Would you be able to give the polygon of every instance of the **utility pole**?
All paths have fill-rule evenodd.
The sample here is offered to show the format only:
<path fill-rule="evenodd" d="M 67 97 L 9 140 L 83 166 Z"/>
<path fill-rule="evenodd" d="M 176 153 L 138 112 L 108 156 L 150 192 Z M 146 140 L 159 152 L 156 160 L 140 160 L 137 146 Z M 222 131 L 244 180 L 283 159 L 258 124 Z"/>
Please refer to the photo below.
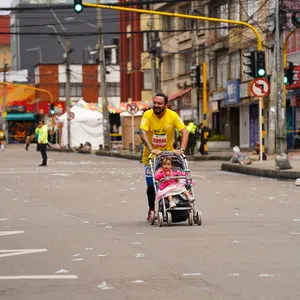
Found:
<path fill-rule="evenodd" d="M 105 54 L 104 49 L 102 31 L 102 9 L 97 9 L 97 20 L 99 31 L 99 40 L 98 44 L 99 56 L 100 75 L 101 79 L 101 90 L 102 104 L 103 124 L 104 146 L 104 150 L 111 150 L 110 130 L 109 125 L 108 98 L 107 100 L 106 78 Z M 100 0 L 97 0 L 97 3 L 100 4 Z"/>
<path fill-rule="evenodd" d="M 66 97 L 66 101 L 67 121 L 67 145 L 70 150 L 71 147 L 71 129 L 70 110 L 70 80 L 71 76 L 70 71 L 70 53 L 72 52 L 70 48 L 70 41 L 68 40 L 66 40 L 65 45 L 66 50 L 65 57 L 66 77 L 66 89 L 65 93 Z"/>
<path fill-rule="evenodd" d="M 148 34 L 148 43 L 150 50 L 149 49 L 150 56 L 151 68 L 151 72 L 152 92 L 152 98 L 154 99 L 155 96 L 157 92 L 157 78 L 156 59 L 156 41 L 154 37 L 153 39 L 153 34 L 154 33 L 150 32 Z M 154 17 L 155 16 L 151 15 L 151 30 L 154 30 Z"/>
<path fill-rule="evenodd" d="M 192 85 L 191 98 L 191 103 L 192 117 L 198 122 L 196 123 L 200 123 L 200 102 L 198 92 L 198 88 L 196 84 Z M 199 55 L 197 31 L 197 21 L 195 20 L 191 20 L 192 28 L 192 49 L 193 53 L 192 58 L 192 66 L 198 66 L 199 64 Z M 192 14 L 196 14 L 196 8 L 191 8 L 193 9 Z M 196 110 L 196 117 L 194 114 L 195 108 Z"/>
<path fill-rule="evenodd" d="M 269 115 L 268 142 L 268 154 L 271 155 L 275 154 L 276 150 L 276 134 L 277 112 L 276 114 L 277 106 L 277 78 L 279 75 L 276 71 L 276 59 L 275 54 L 277 50 L 272 52 L 272 66 L 270 90 L 270 97 L 269 95 L 270 102 Z"/>
<path fill-rule="evenodd" d="M 281 13 L 282 0 L 276 0 L 275 12 L 276 26 L 275 34 L 276 48 L 276 66 L 277 80 L 276 84 L 277 90 L 277 116 L 276 149 L 278 154 L 285 152 L 287 148 L 286 141 L 286 132 L 285 105 L 283 97 L 283 92 L 284 88 L 283 87 L 284 83 L 283 78 L 283 33 L 281 21 Z"/>
<path fill-rule="evenodd" d="M 7 115 L 6 108 L 6 100 L 7 92 L 6 85 L 4 85 L 3 88 L 3 104 L 2 113 L 3 127 L 3 131 L 5 135 L 7 143 L 8 143 L 8 128 L 6 119 Z M 6 74 L 8 67 L 7 63 L 6 65 L 6 61 L 4 58 L 3 76 L 3 82 L 6 82 Z"/>

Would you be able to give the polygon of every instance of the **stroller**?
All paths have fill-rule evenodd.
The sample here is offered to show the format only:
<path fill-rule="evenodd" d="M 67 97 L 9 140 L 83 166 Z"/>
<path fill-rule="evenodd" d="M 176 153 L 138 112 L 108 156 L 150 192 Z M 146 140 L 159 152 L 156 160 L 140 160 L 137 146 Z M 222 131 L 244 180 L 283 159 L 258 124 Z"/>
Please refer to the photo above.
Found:
<path fill-rule="evenodd" d="M 195 202 L 190 203 L 184 194 L 173 195 L 172 198 L 176 205 L 176 208 L 169 208 L 169 204 L 168 200 L 164 197 L 158 201 L 157 216 L 153 211 L 151 218 L 151 225 L 155 225 L 154 224 L 156 220 L 159 227 L 162 227 L 165 221 L 169 227 L 174 223 L 188 221 L 188 225 L 192 226 L 193 224 L 202 225 L 202 212 L 196 210 L 195 206 Z M 192 185 L 192 178 L 188 167 L 188 163 L 185 155 L 179 156 L 172 152 L 163 152 L 161 155 L 157 156 L 156 155 L 152 161 L 152 153 L 149 157 L 150 166 L 154 185 L 155 193 L 157 194 L 159 183 L 155 178 L 155 174 L 162 166 L 162 158 L 166 156 L 171 157 L 173 162 L 173 170 L 178 170 L 187 174 L 188 175 L 180 176 L 169 177 L 169 181 L 171 179 L 185 180 L 185 187 L 193 197 L 194 195 Z"/>

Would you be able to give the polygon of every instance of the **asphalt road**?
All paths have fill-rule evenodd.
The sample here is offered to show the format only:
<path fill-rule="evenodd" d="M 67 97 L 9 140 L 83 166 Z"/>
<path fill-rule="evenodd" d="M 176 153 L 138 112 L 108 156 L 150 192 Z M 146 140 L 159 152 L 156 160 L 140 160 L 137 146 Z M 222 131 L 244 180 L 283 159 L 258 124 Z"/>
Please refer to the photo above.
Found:
<path fill-rule="evenodd" d="M 31 147 L 29 152 L 18 146 L 12 146 L 0 154 L 0 300 L 22 299 L 26 300 L 75 299 L 81 300 L 134 299 L 229 299 L 300 299 L 300 188 L 290 182 L 223 172 L 219 170 L 222 162 L 191 162 L 190 166 L 195 182 L 196 206 L 203 211 L 203 226 L 189 226 L 183 223 L 168 227 L 152 226 L 146 222 L 147 208 L 143 170 L 143 165 L 136 161 L 88 155 L 49 152 L 49 167 L 36 167 L 40 162 L 40 155 Z"/>

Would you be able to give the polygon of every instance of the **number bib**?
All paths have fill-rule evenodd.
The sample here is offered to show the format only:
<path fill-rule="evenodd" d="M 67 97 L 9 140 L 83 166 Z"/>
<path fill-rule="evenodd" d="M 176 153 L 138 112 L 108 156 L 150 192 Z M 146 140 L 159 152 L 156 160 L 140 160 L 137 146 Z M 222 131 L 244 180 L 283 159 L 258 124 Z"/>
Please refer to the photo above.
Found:
<path fill-rule="evenodd" d="M 152 140 L 152 145 L 155 147 L 165 147 L 167 142 L 166 135 L 167 134 L 154 134 Z"/>

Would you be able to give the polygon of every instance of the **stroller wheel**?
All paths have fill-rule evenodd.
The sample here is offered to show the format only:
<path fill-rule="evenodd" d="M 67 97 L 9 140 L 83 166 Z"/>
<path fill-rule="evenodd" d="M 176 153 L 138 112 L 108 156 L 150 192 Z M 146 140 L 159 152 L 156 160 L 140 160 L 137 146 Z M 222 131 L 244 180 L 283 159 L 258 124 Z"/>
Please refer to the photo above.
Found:
<path fill-rule="evenodd" d="M 191 226 L 193 225 L 193 212 L 192 209 L 189 213 L 188 218 L 188 225 Z"/>
<path fill-rule="evenodd" d="M 170 226 L 172 225 L 172 216 L 171 212 L 167 212 L 167 225 Z"/>
<path fill-rule="evenodd" d="M 163 225 L 163 214 L 160 212 L 158 212 L 157 220 L 158 224 L 158 227 L 162 227 Z"/>
<path fill-rule="evenodd" d="M 198 225 L 201 226 L 202 224 L 202 212 L 200 211 L 196 211 L 196 214 L 194 218 L 194 222 Z"/>

